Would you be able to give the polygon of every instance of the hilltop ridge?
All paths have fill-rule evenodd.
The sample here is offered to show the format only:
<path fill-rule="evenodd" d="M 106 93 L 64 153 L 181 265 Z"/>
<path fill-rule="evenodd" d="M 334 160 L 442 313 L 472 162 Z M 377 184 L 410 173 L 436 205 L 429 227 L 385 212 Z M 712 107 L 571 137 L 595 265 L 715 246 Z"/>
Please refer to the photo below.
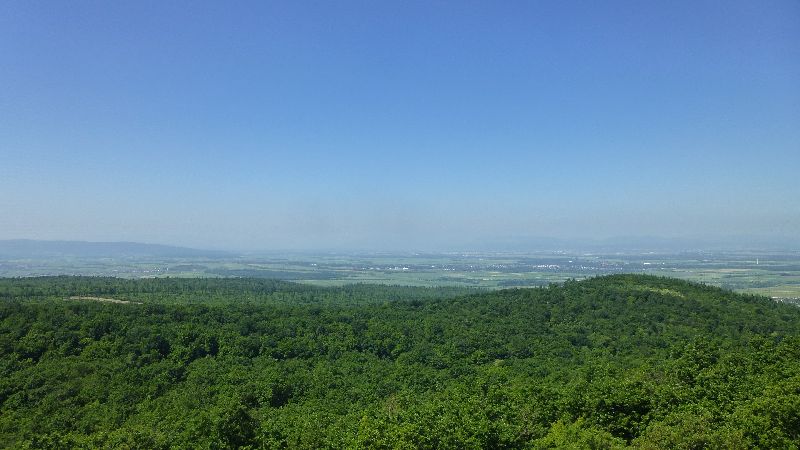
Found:
<path fill-rule="evenodd" d="M 100 242 L 49 240 L 12 239 L 14 240 L 0 240 L 0 257 L 27 259 L 62 257 L 107 258 L 144 257 L 219 257 L 232 255 L 231 253 L 223 251 L 196 249 L 176 246 L 130 242 Z"/>

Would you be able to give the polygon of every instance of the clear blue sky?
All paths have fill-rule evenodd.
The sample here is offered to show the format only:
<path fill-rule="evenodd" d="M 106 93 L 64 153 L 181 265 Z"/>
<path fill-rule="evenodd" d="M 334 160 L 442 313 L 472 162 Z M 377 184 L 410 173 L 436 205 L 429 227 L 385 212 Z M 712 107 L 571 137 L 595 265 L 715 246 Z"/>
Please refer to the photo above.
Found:
<path fill-rule="evenodd" d="M 26 1 L 0 3 L 0 238 L 127 240 L 232 249 L 436 249 L 492 240 L 534 236 L 603 238 L 613 236 L 800 236 L 800 1 L 715 1 L 333 2 Z"/>

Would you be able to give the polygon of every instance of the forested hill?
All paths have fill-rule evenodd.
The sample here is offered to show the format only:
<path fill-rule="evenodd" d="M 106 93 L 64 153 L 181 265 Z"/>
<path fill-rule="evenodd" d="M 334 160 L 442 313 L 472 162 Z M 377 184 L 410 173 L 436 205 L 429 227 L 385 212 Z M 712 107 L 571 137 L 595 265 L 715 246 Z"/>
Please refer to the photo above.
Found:
<path fill-rule="evenodd" d="M 379 286 L 320 288 L 266 280 L 242 279 L 129 280 L 61 277 L 0 280 L 0 448 L 622 448 L 796 448 L 800 438 L 800 308 L 673 279 L 620 274 L 545 288 L 472 293 L 464 290 Z"/>

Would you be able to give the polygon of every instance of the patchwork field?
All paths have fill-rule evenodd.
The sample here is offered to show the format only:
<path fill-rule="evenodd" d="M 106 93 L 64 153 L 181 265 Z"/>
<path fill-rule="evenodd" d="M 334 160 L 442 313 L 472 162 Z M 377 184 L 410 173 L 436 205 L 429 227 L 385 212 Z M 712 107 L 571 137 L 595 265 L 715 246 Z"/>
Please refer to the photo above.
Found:
<path fill-rule="evenodd" d="M 288 280 L 323 286 L 337 286 L 358 283 L 422 286 L 454 286 L 487 289 L 539 286 L 617 273 L 636 273 L 669 276 L 733 290 L 780 298 L 800 298 L 800 252 L 718 252 L 652 253 L 586 253 L 564 252 L 514 253 L 403 253 L 322 254 L 304 253 L 236 256 L 213 258 L 128 258 L 0 260 L 0 277 L 59 275 L 115 276 L 125 278 L 171 277 L 189 278 L 250 277 Z"/>

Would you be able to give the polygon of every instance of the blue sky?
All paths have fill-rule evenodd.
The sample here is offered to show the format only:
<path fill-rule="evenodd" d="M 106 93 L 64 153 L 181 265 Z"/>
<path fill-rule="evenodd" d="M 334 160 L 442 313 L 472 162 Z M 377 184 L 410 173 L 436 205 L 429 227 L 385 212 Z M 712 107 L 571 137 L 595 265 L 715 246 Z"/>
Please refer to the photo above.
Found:
<path fill-rule="evenodd" d="M 621 235 L 679 237 L 747 236 L 800 237 L 800 5 L 797 1 L 568 2 L 49 2 L 11 1 L 0 4 L 0 238 L 127 240 L 232 249 L 443 249 L 517 237 L 602 238 Z"/>

